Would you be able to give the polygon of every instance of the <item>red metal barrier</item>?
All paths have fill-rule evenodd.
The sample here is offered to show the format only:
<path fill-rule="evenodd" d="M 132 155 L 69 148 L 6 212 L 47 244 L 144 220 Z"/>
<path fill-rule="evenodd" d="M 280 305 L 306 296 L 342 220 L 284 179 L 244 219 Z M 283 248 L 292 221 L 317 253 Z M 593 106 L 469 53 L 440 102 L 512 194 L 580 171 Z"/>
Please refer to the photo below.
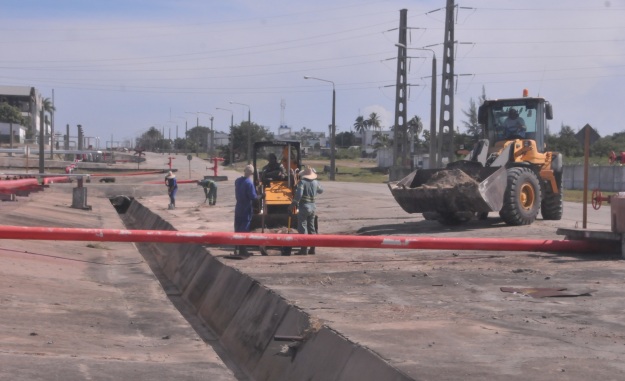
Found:
<path fill-rule="evenodd" d="M 275 234 L 217 232 L 140 230 L 100 229 L 42 227 L 0 226 L 0 239 L 56 240 L 63 241 L 141 242 L 216 244 L 225 245 L 272 246 L 301 246 L 400 249 L 459 250 L 516 251 L 605 253 L 620 250 L 620 245 L 588 240 L 558 240 L 483 238 L 433 237 L 320 235 Z"/>
<path fill-rule="evenodd" d="M 43 185 L 47 185 L 55 183 L 71 183 L 71 178 L 68 176 L 58 176 L 56 177 L 44 177 L 42 180 Z"/>
<path fill-rule="evenodd" d="M 191 179 L 183 180 L 177 179 L 177 184 L 188 184 L 190 183 L 197 184 L 198 180 L 189 180 Z M 164 181 L 160 180 L 154 180 L 152 181 L 147 181 L 143 183 L 145 184 L 164 184 Z"/>
<path fill-rule="evenodd" d="M 35 192 L 38 191 L 43 190 L 43 188 L 36 178 L 25 178 L 27 179 L 5 180 L 0 180 L 0 193 L 5 194 L 14 194 L 18 192 L 29 191 Z"/>
<path fill-rule="evenodd" d="M 137 176 L 155 174 L 160 174 L 164 172 L 161 170 L 155 170 L 153 171 L 134 172 L 130 173 L 98 173 L 92 174 L 89 176 L 94 177 L 107 177 L 114 176 L 118 177 L 133 176 Z"/>

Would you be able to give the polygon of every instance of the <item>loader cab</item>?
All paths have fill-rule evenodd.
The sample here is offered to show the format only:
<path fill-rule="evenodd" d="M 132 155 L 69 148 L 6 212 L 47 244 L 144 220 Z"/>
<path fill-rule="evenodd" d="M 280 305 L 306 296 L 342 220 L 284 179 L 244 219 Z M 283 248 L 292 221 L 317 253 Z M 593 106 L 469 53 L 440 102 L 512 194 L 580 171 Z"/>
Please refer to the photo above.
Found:
<path fill-rule="evenodd" d="M 487 100 L 479 107 L 478 114 L 478 122 L 482 127 L 484 138 L 488 140 L 491 147 L 502 145 L 505 141 L 513 139 L 530 139 L 535 141 L 539 152 L 544 152 L 545 146 L 546 120 L 551 120 L 553 116 L 551 104 L 542 98 L 523 97 L 521 98 L 494 100 Z M 517 114 L 517 123 L 522 123 L 525 127 L 524 133 L 512 133 L 510 128 L 506 128 L 512 124 L 505 120 L 509 119 Z"/>

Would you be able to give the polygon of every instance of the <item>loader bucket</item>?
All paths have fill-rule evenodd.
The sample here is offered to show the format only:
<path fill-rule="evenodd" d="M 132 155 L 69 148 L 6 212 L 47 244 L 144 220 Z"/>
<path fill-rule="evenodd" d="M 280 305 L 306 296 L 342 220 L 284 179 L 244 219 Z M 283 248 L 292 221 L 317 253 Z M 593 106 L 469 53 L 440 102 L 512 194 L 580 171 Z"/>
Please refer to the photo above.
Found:
<path fill-rule="evenodd" d="M 408 213 L 436 212 L 446 214 L 457 212 L 474 212 L 478 213 L 495 211 L 499 211 L 503 205 L 503 198 L 507 183 L 507 172 L 505 167 L 483 167 L 480 163 L 468 162 L 451 163 L 446 169 L 434 169 L 416 170 L 397 182 L 389 182 L 388 186 L 399 205 Z"/>

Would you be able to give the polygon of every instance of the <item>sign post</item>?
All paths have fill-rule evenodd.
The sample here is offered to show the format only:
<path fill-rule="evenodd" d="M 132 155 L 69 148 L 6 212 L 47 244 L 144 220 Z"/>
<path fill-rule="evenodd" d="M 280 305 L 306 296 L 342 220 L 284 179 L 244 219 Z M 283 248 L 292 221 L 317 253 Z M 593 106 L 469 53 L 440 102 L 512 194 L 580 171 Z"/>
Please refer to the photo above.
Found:
<path fill-rule="evenodd" d="M 189 180 L 191 177 L 191 161 L 193 157 L 190 153 L 188 156 L 187 154 L 187 159 L 189 163 Z"/>

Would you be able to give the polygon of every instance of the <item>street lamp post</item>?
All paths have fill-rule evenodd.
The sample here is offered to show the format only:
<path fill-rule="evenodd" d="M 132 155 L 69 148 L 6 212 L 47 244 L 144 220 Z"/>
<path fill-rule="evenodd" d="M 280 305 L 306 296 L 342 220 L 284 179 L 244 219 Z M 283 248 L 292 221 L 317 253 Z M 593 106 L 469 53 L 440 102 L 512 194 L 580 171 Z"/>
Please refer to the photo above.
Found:
<path fill-rule="evenodd" d="M 207 143 L 207 152 L 210 156 L 214 156 L 213 148 L 214 146 L 214 139 L 213 120 L 214 118 L 212 114 L 204 112 L 199 112 L 199 111 L 196 113 L 201 114 L 199 113 L 204 114 L 210 116 L 210 120 L 211 124 L 210 127 L 210 131 Z M 199 118 L 198 120 L 198 126 L 199 124 Z"/>
<path fill-rule="evenodd" d="M 249 165 L 251 162 L 251 155 L 252 157 L 251 150 L 252 152 L 251 145 L 251 136 L 252 132 L 251 123 L 251 110 L 249 105 L 241 103 L 231 101 L 228 103 L 233 104 L 235 104 L 244 106 L 248 108 L 248 121 L 247 142 L 247 161 Z"/>
<path fill-rule="evenodd" d="M 304 76 L 304 79 L 312 79 L 325 82 L 331 83 L 333 88 L 332 107 L 331 139 L 330 143 L 331 147 L 330 158 L 330 171 L 329 180 L 334 181 L 335 179 L 335 145 L 336 127 L 335 120 L 336 100 L 335 83 L 332 81 L 308 76 Z"/>
<path fill-rule="evenodd" d="M 215 109 L 220 110 L 227 111 L 231 113 L 230 133 L 230 165 L 232 166 L 234 162 L 233 143 L 234 139 L 233 132 L 233 114 L 232 110 L 223 108 L 216 107 L 218 108 Z"/>

